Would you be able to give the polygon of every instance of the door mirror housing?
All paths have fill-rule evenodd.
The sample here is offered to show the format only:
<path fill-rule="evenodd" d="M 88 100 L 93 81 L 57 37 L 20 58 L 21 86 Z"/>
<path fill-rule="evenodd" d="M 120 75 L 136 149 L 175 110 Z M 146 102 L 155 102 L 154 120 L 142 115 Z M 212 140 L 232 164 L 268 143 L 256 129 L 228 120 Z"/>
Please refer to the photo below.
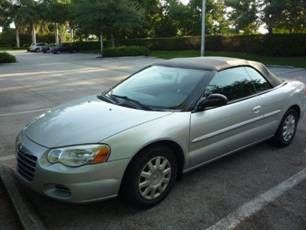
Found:
<path fill-rule="evenodd" d="M 215 93 L 217 94 L 211 94 L 206 98 L 201 98 L 197 106 L 197 111 L 203 111 L 207 108 L 214 107 L 218 107 L 226 105 L 228 103 L 228 99 L 225 95 Z"/>

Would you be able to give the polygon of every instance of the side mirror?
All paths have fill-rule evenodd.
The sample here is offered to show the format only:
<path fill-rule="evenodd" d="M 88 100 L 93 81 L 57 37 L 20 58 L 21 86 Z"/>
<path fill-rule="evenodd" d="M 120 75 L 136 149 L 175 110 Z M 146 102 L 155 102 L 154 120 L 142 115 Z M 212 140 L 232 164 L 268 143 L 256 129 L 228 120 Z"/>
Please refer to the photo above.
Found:
<path fill-rule="evenodd" d="M 219 94 L 215 93 L 217 94 L 212 94 L 210 95 L 206 98 L 201 98 L 197 106 L 197 111 L 203 111 L 206 109 L 204 108 L 213 107 L 219 107 L 227 104 L 228 102 L 228 100 L 226 96 L 221 94 Z"/>

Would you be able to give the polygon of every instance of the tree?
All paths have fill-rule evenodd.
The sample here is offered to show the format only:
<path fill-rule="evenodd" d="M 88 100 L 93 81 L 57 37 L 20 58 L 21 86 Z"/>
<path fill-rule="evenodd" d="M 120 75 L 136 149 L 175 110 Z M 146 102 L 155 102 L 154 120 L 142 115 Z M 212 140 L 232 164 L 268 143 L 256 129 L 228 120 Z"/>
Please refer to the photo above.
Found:
<path fill-rule="evenodd" d="M 112 35 L 113 41 L 114 46 L 114 32 L 126 31 L 138 26 L 142 24 L 141 23 L 143 18 L 143 11 L 138 4 L 132 1 L 128 0 L 119 0 L 115 1 L 111 0 L 94 0 L 89 5 L 87 0 L 73 0 L 73 20 L 79 30 L 86 34 L 96 34 L 100 39 L 101 54 L 103 57 L 103 35 L 107 33 Z"/>
<path fill-rule="evenodd" d="M 161 2 L 160 0 L 136 0 L 136 2 L 140 5 L 144 12 L 144 16 L 143 25 L 142 31 L 138 33 L 138 36 L 145 37 L 153 37 L 157 36 L 158 31 L 158 27 L 160 27 L 162 23 L 163 15 L 163 11 L 162 7 Z"/>
<path fill-rule="evenodd" d="M 256 33 L 259 27 L 259 23 L 257 14 L 258 12 L 257 0 L 251 0 L 247 1 L 239 0 L 226 0 L 224 4 L 232 9 L 229 13 L 229 18 L 230 20 L 233 24 L 237 33 L 242 32 L 245 34 L 249 34 Z"/>
<path fill-rule="evenodd" d="M 228 17 L 227 19 L 227 14 L 225 2 L 224 0 L 211 0 L 213 1 L 208 1 L 207 6 L 207 13 L 208 11 L 207 20 L 208 27 L 207 30 L 208 34 L 219 35 L 228 33 L 231 31 L 230 28 L 231 21 Z"/>
<path fill-rule="evenodd" d="M 35 24 L 38 19 L 38 17 L 37 2 L 33 0 L 16 0 L 18 1 L 10 0 L 1 0 L 0 4 L 2 15 L 2 22 L 3 20 L 6 25 L 8 25 L 13 22 L 15 24 L 16 38 L 16 45 L 19 49 L 20 45 L 20 41 L 19 34 L 21 29 L 25 29 L 26 27 L 30 27 L 32 32 L 32 42 L 36 42 Z"/>
<path fill-rule="evenodd" d="M 70 14 L 71 14 L 69 6 L 70 5 L 70 1 L 66 0 L 43 0 L 40 5 L 39 7 L 40 7 L 41 12 L 43 12 L 42 17 L 45 22 L 50 23 L 54 25 L 55 35 L 55 43 L 58 44 L 60 43 L 59 27 L 67 22 L 70 18 Z"/>
<path fill-rule="evenodd" d="M 263 13 L 261 19 L 267 26 L 269 34 L 280 31 L 281 32 L 305 32 L 306 28 L 305 29 L 306 21 L 306 2 L 303 0 L 259 0 L 259 5 L 262 9 Z"/>
<path fill-rule="evenodd" d="M 32 39 L 32 43 L 36 43 L 37 42 L 36 35 L 36 25 L 37 23 L 41 18 L 38 3 L 37 1 L 31 0 L 20 0 L 20 3 L 23 4 L 23 9 L 22 7 L 23 12 L 26 16 L 27 23 L 30 27 L 31 29 Z"/>
<path fill-rule="evenodd" d="M 1 0 L 1 11 L 3 24 L 7 25 L 6 26 L 12 23 L 16 24 L 15 25 L 16 37 L 16 47 L 19 48 L 20 48 L 20 40 L 19 33 L 21 25 L 26 23 L 26 20 L 28 16 L 21 8 L 22 8 L 21 2 L 17 2 L 15 3 L 11 1 L 7 0 L 3 0 L 2 2 Z"/>
<path fill-rule="evenodd" d="M 170 31 L 170 36 L 181 35 L 190 35 L 192 30 L 191 31 L 190 25 L 192 22 L 192 12 L 191 8 L 181 3 L 180 1 L 176 0 L 166 0 L 164 5 L 164 9 L 163 20 L 164 24 L 168 24 L 168 29 L 165 25 L 165 31 L 169 33 Z"/>
<path fill-rule="evenodd" d="M 7 27 L 11 22 L 9 18 L 10 16 L 10 8 L 11 4 L 6 0 L 0 0 L 0 26 L 3 27 Z"/>
<path fill-rule="evenodd" d="M 223 34 L 228 32 L 229 30 L 229 20 L 227 20 L 226 15 L 226 8 L 224 2 L 224 0 L 208 0 L 207 2 L 206 11 L 207 9 L 206 16 L 206 33 L 209 34 Z M 188 7 L 190 7 L 192 11 L 190 27 L 192 31 L 191 34 L 194 35 L 198 35 L 200 34 L 201 24 L 201 17 L 202 11 L 201 13 L 202 5 L 202 0 L 190 0 Z"/>

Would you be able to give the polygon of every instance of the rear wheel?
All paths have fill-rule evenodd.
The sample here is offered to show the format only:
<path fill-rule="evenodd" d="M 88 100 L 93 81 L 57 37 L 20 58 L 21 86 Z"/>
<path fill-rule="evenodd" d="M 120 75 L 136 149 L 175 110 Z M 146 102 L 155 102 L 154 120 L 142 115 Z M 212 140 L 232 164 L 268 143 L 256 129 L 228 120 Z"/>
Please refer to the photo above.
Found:
<path fill-rule="evenodd" d="M 292 141 L 295 135 L 299 118 L 298 113 L 299 112 L 292 108 L 285 113 L 285 114 L 277 131 L 275 135 L 272 140 L 275 146 L 284 147 L 290 144 Z"/>
<path fill-rule="evenodd" d="M 177 172 L 177 166 L 175 154 L 170 147 L 160 145 L 156 145 L 143 150 L 138 154 L 129 167 L 121 190 L 121 194 L 125 200 L 136 207 L 147 208 L 154 206 L 163 200 L 168 194 L 175 183 Z"/>

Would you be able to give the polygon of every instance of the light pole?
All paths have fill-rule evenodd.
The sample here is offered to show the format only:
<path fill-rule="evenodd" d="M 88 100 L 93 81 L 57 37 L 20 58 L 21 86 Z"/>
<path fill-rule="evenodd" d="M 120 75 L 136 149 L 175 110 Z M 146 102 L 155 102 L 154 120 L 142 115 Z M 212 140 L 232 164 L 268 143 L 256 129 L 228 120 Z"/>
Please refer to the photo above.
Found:
<path fill-rule="evenodd" d="M 202 23 L 201 28 L 202 26 L 201 31 L 201 56 L 204 56 L 205 50 L 205 26 L 206 10 L 206 0 L 202 0 Z"/>

